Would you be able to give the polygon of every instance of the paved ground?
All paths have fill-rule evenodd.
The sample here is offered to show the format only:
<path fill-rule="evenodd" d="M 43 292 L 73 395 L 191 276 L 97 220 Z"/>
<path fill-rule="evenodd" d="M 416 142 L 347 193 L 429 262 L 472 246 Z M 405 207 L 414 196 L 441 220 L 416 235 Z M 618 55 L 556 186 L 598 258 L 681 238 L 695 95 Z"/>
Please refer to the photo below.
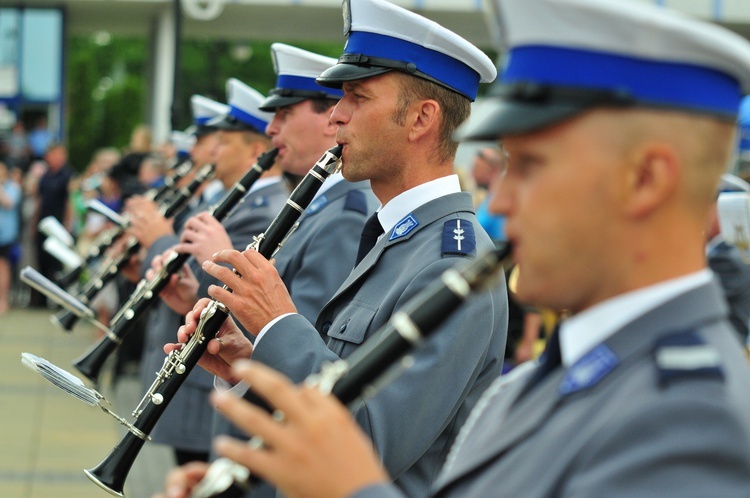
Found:
<path fill-rule="evenodd" d="M 49 323 L 50 311 L 20 309 L 0 316 L 0 456 L 0 498 L 91 498 L 111 496 L 88 480 L 81 469 L 94 467 L 107 455 L 121 437 L 123 429 L 115 420 L 96 407 L 89 406 L 68 395 L 21 364 L 21 352 L 31 352 L 75 374 L 71 361 L 81 355 L 94 340 L 94 328 L 84 324 L 77 327 L 73 334 L 64 334 Z M 147 498 L 160 487 L 166 472 L 173 463 L 171 452 L 157 445 L 147 444 L 140 454 L 128 477 L 125 492 L 129 498 Z M 126 379 L 113 391 L 104 379 L 103 393 L 112 403 L 112 410 L 132 422 L 130 414 L 142 396 L 141 388 L 135 379 Z"/>

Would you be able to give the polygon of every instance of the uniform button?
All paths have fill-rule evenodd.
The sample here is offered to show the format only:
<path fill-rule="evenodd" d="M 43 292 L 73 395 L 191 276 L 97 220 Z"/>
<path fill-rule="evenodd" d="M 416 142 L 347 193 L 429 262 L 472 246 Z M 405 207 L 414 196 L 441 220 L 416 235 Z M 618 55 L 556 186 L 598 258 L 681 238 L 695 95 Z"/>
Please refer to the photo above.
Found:
<path fill-rule="evenodd" d="M 347 321 L 340 327 L 339 332 L 341 335 L 346 330 L 348 323 L 348 321 Z"/>
<path fill-rule="evenodd" d="M 332 324 L 331 322 L 325 322 L 322 326 L 322 331 L 323 333 L 327 333 L 329 330 Z"/>

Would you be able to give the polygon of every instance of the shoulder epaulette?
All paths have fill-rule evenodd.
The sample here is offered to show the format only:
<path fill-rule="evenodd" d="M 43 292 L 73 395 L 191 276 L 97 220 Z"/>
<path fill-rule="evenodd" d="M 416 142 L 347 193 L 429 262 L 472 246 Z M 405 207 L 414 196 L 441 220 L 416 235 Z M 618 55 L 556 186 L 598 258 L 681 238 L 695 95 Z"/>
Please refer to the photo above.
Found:
<path fill-rule="evenodd" d="M 473 224 L 467 220 L 457 218 L 445 222 L 443 232 L 441 251 L 441 255 L 466 255 L 471 254 L 475 251 L 476 245 L 475 234 Z"/>
<path fill-rule="evenodd" d="M 345 199 L 344 208 L 345 211 L 353 211 L 358 212 L 364 215 L 368 215 L 367 202 L 365 194 L 360 190 L 355 189 L 348 192 Z"/>
<path fill-rule="evenodd" d="M 724 377 L 719 351 L 712 345 L 707 342 L 695 332 L 691 331 L 661 337 L 656 343 L 654 352 L 660 385 L 665 386 L 680 379 L 697 378 L 712 378 L 723 381 Z"/>

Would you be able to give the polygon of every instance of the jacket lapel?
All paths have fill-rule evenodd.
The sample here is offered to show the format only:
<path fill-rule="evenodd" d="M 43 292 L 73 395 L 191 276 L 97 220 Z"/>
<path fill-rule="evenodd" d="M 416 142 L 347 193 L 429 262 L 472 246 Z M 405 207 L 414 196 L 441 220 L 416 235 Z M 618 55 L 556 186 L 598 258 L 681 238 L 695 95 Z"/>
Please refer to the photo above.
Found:
<path fill-rule="evenodd" d="M 459 211 L 473 211 L 470 198 L 459 193 L 439 198 L 419 207 L 409 214 L 418 220 L 418 225 L 407 234 L 401 237 L 393 237 L 394 230 L 398 229 L 398 224 L 382 236 L 373 248 L 352 271 L 345 281 L 339 288 L 323 309 L 328 307 L 350 288 L 368 274 L 370 270 L 374 267 L 386 250 L 392 246 L 404 243 L 434 222 L 451 213 Z"/>

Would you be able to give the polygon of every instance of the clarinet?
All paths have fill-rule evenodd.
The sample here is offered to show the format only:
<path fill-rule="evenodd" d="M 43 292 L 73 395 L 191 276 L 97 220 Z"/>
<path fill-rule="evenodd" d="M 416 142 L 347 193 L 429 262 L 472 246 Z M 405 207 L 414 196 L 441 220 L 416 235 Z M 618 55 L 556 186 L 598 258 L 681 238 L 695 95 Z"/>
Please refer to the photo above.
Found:
<path fill-rule="evenodd" d="M 136 421 L 121 440 L 98 466 L 84 472 L 93 482 L 110 493 L 121 496 L 128 472 L 150 432 L 179 388 L 205 351 L 208 343 L 216 334 L 229 315 L 228 309 L 221 303 L 214 300 L 202 311 L 196 331 L 179 351 L 173 351 L 165 359 L 163 368 L 158 372 L 155 380 L 133 413 Z M 249 247 L 269 259 L 277 252 L 295 229 L 298 219 L 312 200 L 326 178 L 338 170 L 341 165 L 341 145 L 327 150 L 291 194 L 285 205 L 264 233 L 257 236 Z"/>
<path fill-rule="evenodd" d="M 127 335 L 135 322 L 158 298 L 159 294 L 167 285 L 171 276 L 181 269 L 184 263 L 190 258 L 190 254 L 171 251 L 159 273 L 151 280 L 142 279 L 128 299 L 112 319 L 108 332 L 95 345 L 73 364 L 80 372 L 95 383 L 106 360 Z M 259 156 L 257 161 L 210 212 L 220 223 L 242 202 L 249 188 L 274 164 L 278 150 L 273 149 Z"/>
<path fill-rule="evenodd" d="M 177 157 L 171 160 L 166 167 L 168 171 L 173 171 L 173 174 L 164 178 L 164 182 L 162 186 L 153 188 L 146 192 L 144 196 L 153 201 L 158 202 L 177 190 L 177 183 L 193 169 L 194 165 L 189 155 L 184 157 Z"/>
<path fill-rule="evenodd" d="M 104 252 L 128 227 L 127 218 L 126 223 L 106 229 L 99 234 L 86 254 L 83 263 L 57 279 L 58 284 L 63 287 L 67 287 L 76 281 L 85 268 L 90 267 Z M 175 188 L 177 183 L 193 169 L 193 163 L 188 159 L 179 161 L 173 166 L 174 172 L 172 176 L 167 176 L 164 181 L 164 185 L 158 188 L 153 188 L 144 194 L 145 197 L 156 202 L 160 202 L 165 205 L 171 204 L 168 198 Z"/>
<path fill-rule="evenodd" d="M 447 270 L 434 282 L 407 302 L 401 309 L 393 314 L 390 320 L 348 358 L 324 363 L 319 372 L 308 376 L 304 383 L 334 397 L 350 407 L 362 398 L 370 398 L 399 372 L 399 360 L 402 369 L 408 367 L 407 355 L 438 329 L 439 325 L 473 293 L 489 289 L 496 285 L 503 261 L 511 253 L 509 244 L 480 255 L 461 270 L 453 268 Z M 191 494 L 191 498 L 239 498 L 258 482 L 258 478 L 250 475 L 248 469 L 228 458 L 221 458 L 213 462 L 204 478 Z M 253 437 L 248 443 L 251 447 L 260 448 L 264 444 L 261 438 Z M 272 413 L 276 420 L 283 420 L 283 413 L 276 411 Z"/>
<path fill-rule="evenodd" d="M 127 241 L 125 248 L 113 257 L 107 259 L 100 266 L 96 274 L 92 276 L 76 297 L 81 303 L 88 304 L 104 286 L 112 280 L 127 263 L 131 256 L 135 254 L 140 247 L 138 240 L 131 236 Z M 164 217 L 172 217 L 184 207 L 192 196 L 203 183 L 213 176 L 213 165 L 208 165 L 203 167 L 189 185 L 179 190 L 178 194 L 173 197 L 168 205 L 164 205 L 160 210 Z M 79 318 L 66 310 L 51 317 L 53 323 L 69 333 Z"/>

